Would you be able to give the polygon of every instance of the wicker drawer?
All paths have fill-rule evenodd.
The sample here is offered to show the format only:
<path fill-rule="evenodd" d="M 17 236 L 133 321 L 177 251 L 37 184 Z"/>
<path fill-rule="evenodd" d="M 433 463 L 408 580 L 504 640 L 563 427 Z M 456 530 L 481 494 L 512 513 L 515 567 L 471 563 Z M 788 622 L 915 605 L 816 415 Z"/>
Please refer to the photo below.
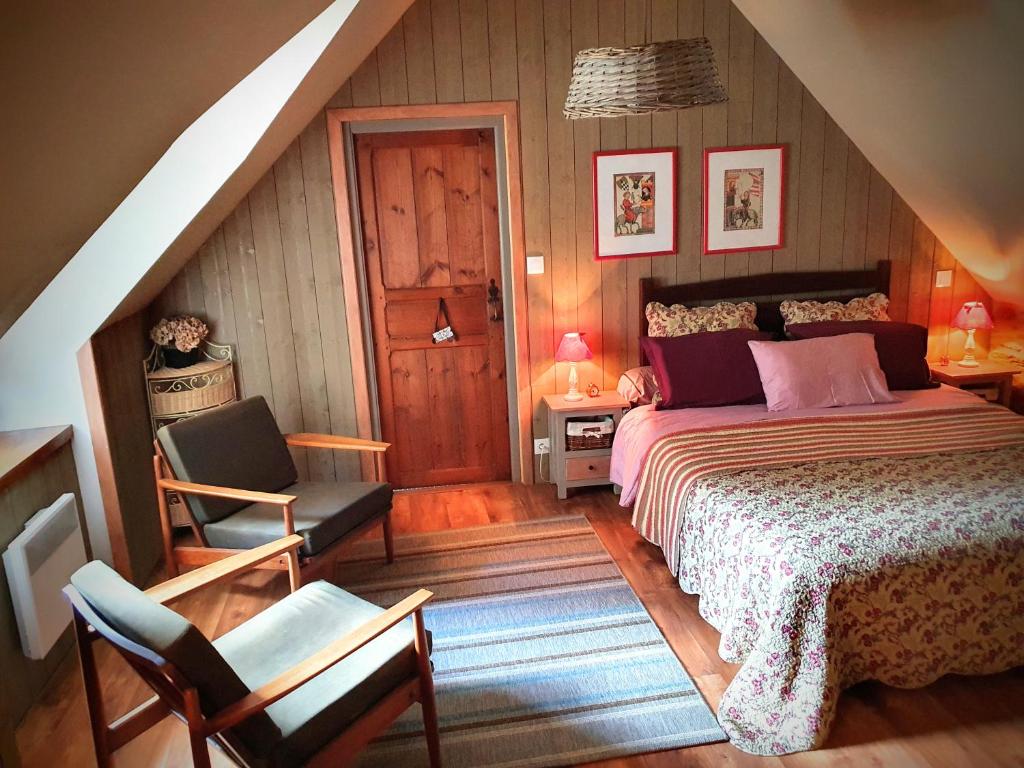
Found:
<path fill-rule="evenodd" d="M 610 457 L 605 456 L 597 457 L 569 458 L 565 459 L 565 478 L 570 481 L 592 479 L 603 479 L 609 477 L 610 463 Z"/>

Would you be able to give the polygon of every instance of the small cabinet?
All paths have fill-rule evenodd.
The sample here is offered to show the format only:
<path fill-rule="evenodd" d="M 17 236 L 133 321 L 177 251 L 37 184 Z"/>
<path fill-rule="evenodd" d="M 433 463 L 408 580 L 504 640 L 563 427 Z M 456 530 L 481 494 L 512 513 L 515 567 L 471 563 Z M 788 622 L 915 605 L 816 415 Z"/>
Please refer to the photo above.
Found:
<path fill-rule="evenodd" d="M 566 401 L 562 395 L 546 395 L 544 399 L 549 415 L 550 461 L 550 481 L 557 485 L 559 499 L 566 499 L 569 488 L 611 484 L 609 476 L 612 440 L 620 419 L 629 406 L 628 402 L 616 392 L 602 392 L 596 397 L 587 397 L 579 401 Z"/>
<path fill-rule="evenodd" d="M 236 400 L 237 393 L 233 365 L 233 354 L 230 346 L 204 341 L 201 345 L 201 359 L 187 368 L 166 368 L 159 348 L 155 347 L 143 364 L 152 429 L 154 436 L 160 427 L 185 419 Z M 188 512 L 177 493 L 167 491 L 167 499 L 172 521 L 175 526 L 185 526 L 189 524 Z"/>

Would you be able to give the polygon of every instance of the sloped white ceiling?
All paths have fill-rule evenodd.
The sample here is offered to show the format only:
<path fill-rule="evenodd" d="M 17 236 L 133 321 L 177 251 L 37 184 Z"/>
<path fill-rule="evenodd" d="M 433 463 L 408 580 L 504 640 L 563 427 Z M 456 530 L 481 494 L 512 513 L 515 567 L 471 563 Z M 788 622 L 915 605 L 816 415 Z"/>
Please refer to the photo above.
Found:
<path fill-rule="evenodd" d="M 1024 138 L 1024 94 L 1020 82 L 1024 67 L 1024 3 L 1019 0 L 733 0 L 736 5 L 870 161 L 993 298 L 1024 306 Z"/>
<path fill-rule="evenodd" d="M 0 70 L 3 116 L 0 122 L 0 170 L 4 201 L 0 208 L 0 245 L 5 279 L 0 282 L 0 336 L 133 188 L 187 126 L 326 7 L 330 0 L 215 0 L 106 0 L 102 3 L 57 0 L 3 3 L 0 13 Z"/>

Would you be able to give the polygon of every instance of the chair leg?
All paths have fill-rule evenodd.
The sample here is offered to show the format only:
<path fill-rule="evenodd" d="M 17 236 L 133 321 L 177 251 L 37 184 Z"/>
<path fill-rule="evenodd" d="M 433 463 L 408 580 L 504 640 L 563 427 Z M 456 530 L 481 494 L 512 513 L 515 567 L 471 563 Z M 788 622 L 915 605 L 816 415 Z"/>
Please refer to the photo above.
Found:
<path fill-rule="evenodd" d="M 107 740 L 107 726 L 105 720 L 103 702 L 91 639 L 88 635 L 88 624 L 75 610 L 73 614 L 75 634 L 79 655 L 81 671 L 83 680 L 96 760 L 99 768 L 111 768 L 111 754 Z"/>
<path fill-rule="evenodd" d="M 290 592 L 294 592 L 301 588 L 303 582 L 303 578 L 298 553 L 293 549 L 288 552 L 287 558 Z"/>
<path fill-rule="evenodd" d="M 394 561 L 394 551 L 393 536 L 391 518 L 391 511 L 389 510 L 385 515 L 383 521 L 383 533 L 386 555 L 386 559 L 389 564 Z"/>
<path fill-rule="evenodd" d="M 166 498 L 166 492 L 159 487 L 159 481 L 163 478 L 162 461 L 159 455 L 155 455 L 153 459 L 154 473 L 157 484 L 158 509 L 162 536 L 167 580 L 179 575 L 174 551 L 173 532 L 173 527 Z"/>
<path fill-rule="evenodd" d="M 203 722 L 197 691 L 192 687 L 183 691 L 184 707 L 188 727 L 192 760 L 194 768 L 211 768 L 209 750 L 204 731 Z"/>
<path fill-rule="evenodd" d="M 424 723 L 424 727 L 429 759 L 430 768 L 441 768 L 441 756 L 438 721 L 435 694 L 429 655 L 429 651 L 422 614 L 422 610 L 417 610 L 413 616 L 415 632 L 415 644 L 420 682 L 420 700 Z"/>

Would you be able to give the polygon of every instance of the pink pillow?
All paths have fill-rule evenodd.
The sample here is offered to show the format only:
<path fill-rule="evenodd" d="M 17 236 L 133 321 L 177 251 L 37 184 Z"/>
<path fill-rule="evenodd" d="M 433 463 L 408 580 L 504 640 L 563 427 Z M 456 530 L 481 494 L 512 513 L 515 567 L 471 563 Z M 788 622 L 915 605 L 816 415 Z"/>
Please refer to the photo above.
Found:
<path fill-rule="evenodd" d="M 854 333 L 838 336 L 780 342 L 748 341 L 756 363 L 769 410 L 773 411 L 896 402 L 888 389 L 885 376 L 880 368 L 873 335 L 864 333 Z"/>

